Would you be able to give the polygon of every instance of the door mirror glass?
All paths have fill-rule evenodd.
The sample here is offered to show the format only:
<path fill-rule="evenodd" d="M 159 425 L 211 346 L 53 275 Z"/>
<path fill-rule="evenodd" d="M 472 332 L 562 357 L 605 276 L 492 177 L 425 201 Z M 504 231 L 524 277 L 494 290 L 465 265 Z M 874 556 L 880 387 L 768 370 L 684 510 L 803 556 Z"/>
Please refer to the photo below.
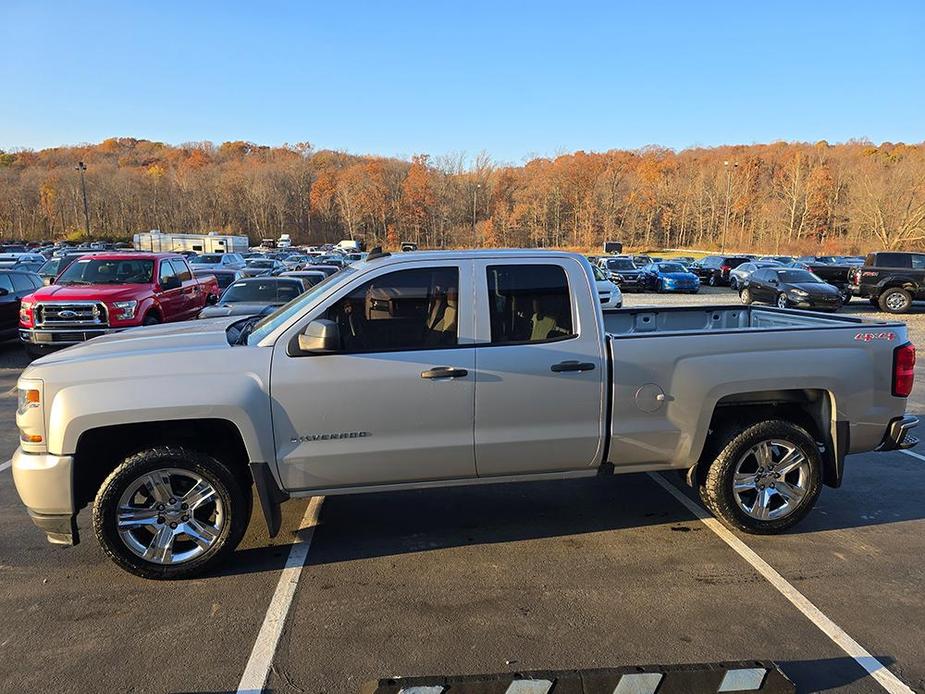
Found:
<path fill-rule="evenodd" d="M 308 324 L 302 334 L 298 336 L 299 349 L 303 352 L 318 353 L 330 353 L 340 351 L 341 342 L 338 325 L 333 320 L 323 319 L 315 319 Z"/>
<path fill-rule="evenodd" d="M 0 287 L 0 297 L 2 297 L 6 296 L 10 294 L 10 292 L 8 289 Z"/>

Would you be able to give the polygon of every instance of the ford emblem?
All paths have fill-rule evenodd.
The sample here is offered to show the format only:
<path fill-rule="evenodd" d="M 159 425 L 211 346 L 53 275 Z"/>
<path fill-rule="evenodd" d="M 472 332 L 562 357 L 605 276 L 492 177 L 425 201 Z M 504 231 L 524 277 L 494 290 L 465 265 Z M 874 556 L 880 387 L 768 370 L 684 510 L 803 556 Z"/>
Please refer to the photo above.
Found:
<path fill-rule="evenodd" d="M 72 310 L 63 310 L 58 313 L 61 318 L 76 318 L 78 314 Z"/>

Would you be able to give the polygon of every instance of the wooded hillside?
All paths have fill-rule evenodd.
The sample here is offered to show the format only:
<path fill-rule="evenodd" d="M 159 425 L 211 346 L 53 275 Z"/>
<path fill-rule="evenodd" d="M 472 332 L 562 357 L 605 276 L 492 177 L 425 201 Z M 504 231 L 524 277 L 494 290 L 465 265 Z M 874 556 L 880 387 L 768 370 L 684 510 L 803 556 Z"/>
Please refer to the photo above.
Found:
<path fill-rule="evenodd" d="M 141 230 L 186 231 L 220 230 L 248 234 L 255 240 L 289 232 L 297 243 L 363 238 L 369 245 L 392 245 L 403 239 L 432 247 L 481 245 L 599 247 L 603 240 L 620 240 L 632 246 L 720 248 L 724 234 L 726 248 L 783 252 L 861 252 L 876 248 L 921 247 L 925 234 L 925 146 L 857 141 L 839 145 L 787 143 L 673 151 L 654 147 L 636 151 L 582 152 L 532 160 L 521 166 L 496 165 L 484 154 L 468 165 L 463 158 L 416 156 L 410 161 L 314 150 L 308 143 L 272 148 L 245 142 L 197 143 L 175 146 L 128 138 L 114 138 L 95 145 L 0 153 L 0 231 L 5 239 L 56 239 L 84 228 L 78 161 L 85 161 L 91 232 L 94 237 L 126 237 Z"/>

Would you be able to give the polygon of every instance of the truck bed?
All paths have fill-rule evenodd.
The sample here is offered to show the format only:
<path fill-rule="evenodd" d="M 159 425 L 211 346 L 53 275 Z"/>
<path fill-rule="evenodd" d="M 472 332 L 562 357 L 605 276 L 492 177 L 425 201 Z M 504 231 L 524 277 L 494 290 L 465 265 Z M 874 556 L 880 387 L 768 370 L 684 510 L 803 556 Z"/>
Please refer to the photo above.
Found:
<path fill-rule="evenodd" d="M 733 305 L 729 306 L 642 307 L 628 309 L 603 310 L 605 331 L 612 337 L 637 337 L 654 334 L 729 331 L 759 331 L 803 329 L 880 327 L 897 324 L 893 322 L 870 321 L 851 316 L 817 313 L 806 311 L 757 306 Z"/>
<path fill-rule="evenodd" d="M 609 462 L 626 470 L 656 469 L 666 460 L 679 469 L 695 464 L 715 408 L 791 398 L 810 402 L 821 421 L 850 422 L 850 449 L 858 451 L 875 449 L 883 435 L 885 422 L 903 411 L 904 401 L 890 396 L 892 351 L 907 340 L 906 326 L 899 322 L 876 322 L 848 316 L 755 306 L 645 307 L 603 311 L 612 371 Z"/>

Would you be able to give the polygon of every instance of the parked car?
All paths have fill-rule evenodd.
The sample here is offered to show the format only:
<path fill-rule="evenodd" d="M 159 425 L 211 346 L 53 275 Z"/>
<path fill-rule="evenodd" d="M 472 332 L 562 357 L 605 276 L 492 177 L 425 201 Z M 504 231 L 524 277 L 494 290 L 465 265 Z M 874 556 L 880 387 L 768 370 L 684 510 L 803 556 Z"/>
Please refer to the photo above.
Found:
<path fill-rule="evenodd" d="M 54 285 L 42 287 L 23 300 L 20 318 L 20 336 L 30 354 L 39 355 L 51 349 L 79 343 L 94 337 L 138 326 L 187 320 L 196 317 L 217 289 L 215 277 L 199 279 L 194 277 L 184 257 L 178 254 L 105 252 L 91 254 L 76 259 L 58 276 Z"/>
<path fill-rule="evenodd" d="M 848 303 L 852 297 L 850 286 L 850 270 L 857 265 L 846 263 L 839 257 L 830 256 L 810 262 L 802 262 L 792 266 L 808 270 L 837 288 L 842 296 L 843 303 Z"/>
<path fill-rule="evenodd" d="M 223 292 L 218 302 L 213 306 L 206 307 L 200 314 L 201 319 L 227 316 L 242 316 L 265 315 L 300 295 L 305 291 L 303 283 L 298 278 L 270 277 L 252 277 L 236 281 Z"/>
<path fill-rule="evenodd" d="M 55 256 L 48 260 L 39 268 L 38 273 L 42 278 L 45 285 L 53 284 L 55 278 L 77 259 L 88 254 L 82 252 L 80 253 L 74 252 Z"/>
<path fill-rule="evenodd" d="M 640 269 L 638 269 L 632 259 L 626 256 L 615 256 L 617 257 L 601 258 L 600 265 L 620 287 L 622 291 L 642 291 L 643 287 Z"/>
<path fill-rule="evenodd" d="M 847 454 L 911 447 L 916 419 L 904 413 L 914 379 L 914 354 L 906 325 L 759 307 L 645 307 L 601 312 L 590 268 L 582 257 L 560 251 L 483 251 L 383 255 L 336 276 L 268 317 L 153 327 L 139 340 L 127 335 L 106 336 L 44 359 L 23 371 L 18 381 L 20 446 L 11 458 L 15 486 L 33 521 L 57 544 L 75 544 L 80 536 L 75 514 L 92 503 L 92 529 L 110 559 L 125 570 L 147 578 L 172 579 L 200 574 L 233 555 L 249 524 L 254 486 L 272 538 L 281 530 L 280 503 L 289 498 L 341 492 L 351 493 L 671 470 L 681 472 L 711 512 L 732 528 L 763 534 L 784 532 L 810 513 L 823 485 L 840 486 Z"/>
<path fill-rule="evenodd" d="M 190 264 L 193 269 L 206 269 L 214 267 L 219 267 L 227 269 L 243 270 L 246 264 L 244 259 L 239 253 L 204 253 L 193 258 Z"/>
<path fill-rule="evenodd" d="M 194 277 L 202 279 L 211 276 L 216 279 L 219 295 L 223 291 L 235 281 L 244 278 L 240 270 L 226 269 L 215 268 L 217 269 L 193 269 Z"/>
<path fill-rule="evenodd" d="M 755 302 L 768 303 L 781 308 L 805 308 L 836 312 L 843 305 L 842 292 L 807 270 L 773 267 L 758 269 L 746 279 L 740 291 L 740 298 L 743 304 L 749 305 Z"/>
<path fill-rule="evenodd" d="M 683 256 L 673 257 L 664 259 L 668 262 L 675 262 L 687 266 L 695 261 L 695 257 Z"/>
<path fill-rule="evenodd" d="M 4 341 L 17 338 L 22 300 L 32 294 L 43 285 L 41 277 L 35 273 L 17 269 L 0 269 L 0 340 Z"/>
<path fill-rule="evenodd" d="M 643 288 L 661 293 L 666 292 L 689 293 L 693 294 L 699 292 L 700 280 L 696 275 L 679 263 L 661 262 L 654 262 L 641 268 Z"/>
<path fill-rule="evenodd" d="M 287 267 L 282 261 L 266 258 L 252 258 L 245 261 L 245 267 L 239 271 L 242 277 L 255 277 L 274 274 L 280 272 Z"/>
<path fill-rule="evenodd" d="M 776 266 L 780 267 L 781 264 L 777 261 L 764 261 L 756 260 L 743 263 L 730 271 L 729 282 L 731 288 L 737 290 L 743 285 L 746 278 L 759 268 Z"/>
<path fill-rule="evenodd" d="M 323 264 L 311 264 L 305 266 L 305 269 L 309 269 L 315 271 L 320 271 L 324 273 L 329 276 L 341 271 L 341 268 L 335 265 Z"/>
<path fill-rule="evenodd" d="M 784 265 L 792 264 L 795 260 L 795 258 L 791 256 L 777 255 L 773 255 L 771 256 L 760 256 L 757 260 L 766 262 L 771 261 Z"/>
<path fill-rule="evenodd" d="M 282 261 L 286 268 L 286 269 L 295 270 L 300 269 L 309 262 L 311 258 L 307 255 L 303 254 L 291 254 Z"/>
<path fill-rule="evenodd" d="M 277 276 L 299 279 L 306 290 L 320 283 L 330 276 L 324 272 L 311 270 L 296 270 L 292 271 L 284 271 Z"/>
<path fill-rule="evenodd" d="M 690 265 L 689 269 L 699 277 L 702 283 L 712 286 L 728 285 L 731 271 L 740 265 L 751 260 L 743 256 L 732 256 L 712 255 L 703 258 Z"/>
<path fill-rule="evenodd" d="M 25 263 L 36 263 L 41 264 L 45 262 L 44 256 L 37 253 L 28 252 L 26 253 L 4 253 L 0 254 L 0 269 L 17 267 Z"/>
<path fill-rule="evenodd" d="M 651 256 L 645 255 L 633 255 L 629 256 L 633 263 L 635 267 L 640 268 L 650 263 L 654 260 Z"/>
<path fill-rule="evenodd" d="M 886 312 L 896 314 L 906 313 L 912 308 L 913 300 L 925 299 L 925 253 L 903 252 L 874 252 L 866 257 L 863 266 L 855 266 L 849 269 L 849 290 L 852 295 L 868 299 L 871 304 Z"/>
<path fill-rule="evenodd" d="M 602 269 L 598 266 L 592 264 L 591 267 L 594 277 L 598 296 L 602 309 L 614 309 L 621 308 L 623 303 L 622 293 L 618 285 L 610 279 L 609 275 Z"/>

